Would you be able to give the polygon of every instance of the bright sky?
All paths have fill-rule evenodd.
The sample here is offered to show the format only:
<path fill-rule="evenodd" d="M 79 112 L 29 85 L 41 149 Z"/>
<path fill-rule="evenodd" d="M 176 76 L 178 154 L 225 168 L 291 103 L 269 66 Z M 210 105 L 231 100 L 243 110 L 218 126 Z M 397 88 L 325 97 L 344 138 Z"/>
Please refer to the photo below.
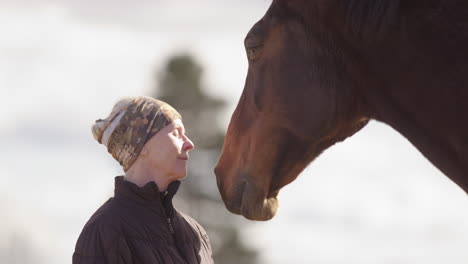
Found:
<path fill-rule="evenodd" d="M 112 176 L 122 173 L 104 149 L 93 141 L 89 130 L 92 121 L 107 114 L 115 100 L 121 96 L 148 93 L 153 85 L 154 72 L 168 56 L 178 51 L 192 51 L 205 68 L 205 83 L 211 93 L 223 97 L 230 102 L 225 118 L 225 125 L 242 90 L 247 67 L 242 41 L 251 25 L 264 14 L 270 3 L 266 0 L 246 0 L 236 1 L 206 0 L 192 1 L 184 0 L 146 1 L 86 0 L 51 1 L 2 0 L 0 5 L 0 94 L 3 100 L 0 106 L 0 166 L 4 169 L 0 176 L 0 216 L 2 227 L 0 231 L 0 259 L 10 246 L 5 241 L 13 237 L 19 241 L 27 240 L 37 255 L 52 264 L 69 262 L 77 236 L 91 214 L 112 192 Z M 293 183 L 285 188 L 280 195 L 280 209 L 276 218 L 266 223 L 253 223 L 243 234 L 248 242 L 262 250 L 263 263 L 426 263 L 465 263 L 468 258 L 468 200 L 463 192 L 430 164 L 404 138 L 387 126 L 374 122 L 352 138 L 326 152 Z"/>

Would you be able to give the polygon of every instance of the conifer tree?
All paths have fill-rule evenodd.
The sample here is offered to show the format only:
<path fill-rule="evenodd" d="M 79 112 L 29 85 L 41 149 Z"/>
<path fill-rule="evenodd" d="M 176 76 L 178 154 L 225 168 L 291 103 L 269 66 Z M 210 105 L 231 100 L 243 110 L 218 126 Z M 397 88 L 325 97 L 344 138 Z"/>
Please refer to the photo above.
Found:
<path fill-rule="evenodd" d="M 184 182 L 179 192 L 180 199 L 175 200 L 176 206 L 196 219 L 206 229 L 212 244 L 215 263 L 220 264 L 252 264 L 257 263 L 257 252 L 247 247 L 239 237 L 240 219 L 228 212 L 221 200 L 216 184 L 216 180 L 213 169 L 221 150 L 224 135 L 218 122 L 219 114 L 225 105 L 223 100 L 208 95 L 202 87 L 202 80 L 203 68 L 189 54 L 179 54 L 169 58 L 162 71 L 158 73 L 157 78 L 158 86 L 152 96 L 168 103 L 174 107 L 181 113 L 184 125 L 188 136 L 195 143 L 195 149 L 190 154 L 188 177 Z"/>

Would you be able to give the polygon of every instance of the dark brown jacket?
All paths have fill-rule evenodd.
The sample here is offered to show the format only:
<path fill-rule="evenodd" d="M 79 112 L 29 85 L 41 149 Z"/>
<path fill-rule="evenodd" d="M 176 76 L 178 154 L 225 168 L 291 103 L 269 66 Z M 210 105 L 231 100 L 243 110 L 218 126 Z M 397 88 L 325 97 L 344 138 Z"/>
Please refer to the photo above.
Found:
<path fill-rule="evenodd" d="M 170 184 L 166 193 L 160 193 L 154 181 L 141 188 L 120 176 L 115 178 L 115 195 L 97 210 L 86 224 L 78 239 L 73 257 L 73 264 L 154 264 L 158 263 L 171 264 L 213 263 L 211 248 L 206 232 L 194 219 L 176 210 L 172 204 L 172 199 L 180 185 L 179 180 Z"/>

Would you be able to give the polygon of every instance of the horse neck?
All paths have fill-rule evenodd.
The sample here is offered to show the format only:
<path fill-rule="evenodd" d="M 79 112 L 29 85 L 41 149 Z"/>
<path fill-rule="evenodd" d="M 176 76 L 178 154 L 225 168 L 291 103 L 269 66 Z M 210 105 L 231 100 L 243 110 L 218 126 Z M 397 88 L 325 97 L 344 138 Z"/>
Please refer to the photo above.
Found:
<path fill-rule="evenodd" d="M 370 49 L 360 51 L 365 70 L 360 74 L 367 77 L 367 84 L 360 88 L 359 92 L 372 110 L 371 117 L 388 124 L 404 136 L 430 161 L 464 190 L 468 194 L 468 124 L 468 118 L 466 114 L 468 110 L 468 78 L 466 72 L 468 65 L 468 36 L 459 32 L 449 24 L 441 25 L 442 18 L 437 21 L 429 21 L 425 24 L 416 19 L 408 19 L 405 24 L 399 26 L 405 31 L 393 32 L 390 40 Z M 468 28 L 468 19 L 464 20 L 463 28 Z M 457 23 L 458 28 L 463 26 Z"/>

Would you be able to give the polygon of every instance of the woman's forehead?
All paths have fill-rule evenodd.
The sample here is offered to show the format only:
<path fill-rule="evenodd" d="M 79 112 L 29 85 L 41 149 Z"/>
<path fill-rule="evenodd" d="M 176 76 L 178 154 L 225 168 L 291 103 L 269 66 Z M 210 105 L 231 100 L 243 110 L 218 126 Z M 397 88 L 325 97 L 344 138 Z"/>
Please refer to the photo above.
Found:
<path fill-rule="evenodd" d="M 185 132 L 185 129 L 182 121 L 180 120 L 182 119 L 176 119 L 163 128 L 162 131 L 170 132 L 171 131 L 175 129 L 182 129 L 183 132 Z"/>
<path fill-rule="evenodd" d="M 181 119 L 177 119 L 173 121 L 170 125 L 171 125 L 176 128 L 184 128 L 184 127 L 183 123 Z"/>

